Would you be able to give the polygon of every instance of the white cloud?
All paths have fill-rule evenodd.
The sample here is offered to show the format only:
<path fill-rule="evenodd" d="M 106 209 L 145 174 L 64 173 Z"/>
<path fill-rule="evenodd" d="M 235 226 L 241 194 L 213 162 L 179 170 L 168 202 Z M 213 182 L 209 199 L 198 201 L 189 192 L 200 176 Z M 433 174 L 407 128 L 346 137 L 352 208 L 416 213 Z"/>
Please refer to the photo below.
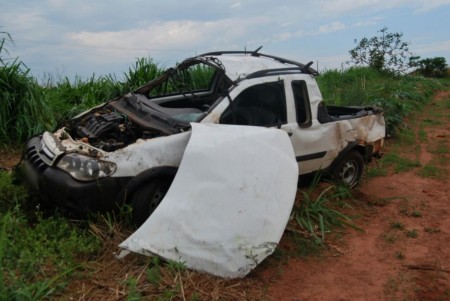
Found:
<path fill-rule="evenodd" d="M 379 12 L 385 10 L 403 7 L 413 7 L 416 13 L 424 13 L 442 6 L 448 5 L 450 4 L 450 0 L 357 0 L 359 1 L 351 0 L 334 0 L 332 1 L 324 0 L 315 1 L 315 8 L 320 8 L 320 13 L 328 16 L 333 15 L 338 15 L 350 13 L 363 12 L 371 11 L 372 12 Z"/>
<path fill-rule="evenodd" d="M 430 54 L 433 55 L 433 53 L 450 53 L 450 40 L 446 40 L 438 43 L 429 43 L 421 45 L 416 46 L 415 48 L 415 52 L 422 55 Z"/>
<path fill-rule="evenodd" d="M 344 24 L 341 22 L 333 22 L 333 23 L 320 26 L 318 30 L 318 33 L 330 33 L 343 30 L 346 28 L 345 24 Z"/>
<path fill-rule="evenodd" d="M 223 39 L 230 35 L 230 30 L 235 35 L 241 36 L 245 34 L 247 30 L 232 30 L 236 23 L 246 23 L 250 26 L 252 22 L 241 22 L 238 20 L 227 19 L 229 20 L 209 21 L 204 22 L 200 21 L 185 20 L 162 22 L 156 22 L 145 28 L 140 29 L 136 28 L 134 29 L 111 32 L 86 32 L 88 31 L 70 34 L 69 38 L 82 44 L 80 45 L 123 48 L 125 44 L 134 47 L 153 49 L 176 48 L 188 49 L 201 42 L 215 40 Z"/>
<path fill-rule="evenodd" d="M 416 3 L 416 8 L 415 12 L 418 13 L 425 13 L 432 10 L 442 6 L 449 5 L 450 5 L 450 0 L 419 0 L 417 4 Z"/>
<path fill-rule="evenodd" d="M 357 23 L 352 24 L 352 27 L 356 28 L 357 27 L 363 27 L 376 25 L 380 23 L 380 21 L 384 19 L 384 17 L 378 16 L 376 17 L 375 17 L 363 20 L 364 21 L 355 22 Z"/>
<path fill-rule="evenodd" d="M 240 2 L 234 2 L 231 6 L 231 8 L 237 8 L 241 7 L 242 3 Z"/>
<path fill-rule="evenodd" d="M 215 21 L 201 21 L 185 20 L 162 22 L 156 22 L 144 28 L 136 28 L 128 30 L 116 31 L 92 32 L 82 31 L 84 32 L 69 33 L 68 38 L 72 43 L 76 43 L 81 46 L 92 47 L 92 52 L 101 53 L 101 56 L 95 59 L 110 59 L 107 57 L 124 57 L 124 52 L 140 53 L 140 54 L 157 52 L 161 54 L 173 51 L 177 51 L 187 53 L 193 53 L 197 50 L 206 51 L 213 49 L 230 49 L 230 45 L 234 44 L 241 39 L 245 40 L 246 35 L 248 30 L 252 30 L 268 21 L 262 18 L 250 18 L 246 20 L 227 19 Z M 244 48 L 245 44 L 240 45 Z M 111 49 L 109 52 L 107 48 Z"/>

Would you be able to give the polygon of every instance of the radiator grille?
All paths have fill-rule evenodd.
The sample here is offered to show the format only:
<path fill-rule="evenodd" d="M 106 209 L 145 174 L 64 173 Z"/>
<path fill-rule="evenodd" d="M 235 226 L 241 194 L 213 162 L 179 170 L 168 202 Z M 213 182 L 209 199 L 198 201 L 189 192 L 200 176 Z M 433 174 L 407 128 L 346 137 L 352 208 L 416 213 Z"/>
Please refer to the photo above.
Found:
<path fill-rule="evenodd" d="M 46 168 L 50 165 L 51 165 L 53 159 L 49 154 L 48 152 L 40 151 L 41 142 L 41 138 L 39 137 L 35 137 L 30 140 L 28 144 L 26 149 L 25 156 L 26 160 L 40 173 L 44 172 Z"/>

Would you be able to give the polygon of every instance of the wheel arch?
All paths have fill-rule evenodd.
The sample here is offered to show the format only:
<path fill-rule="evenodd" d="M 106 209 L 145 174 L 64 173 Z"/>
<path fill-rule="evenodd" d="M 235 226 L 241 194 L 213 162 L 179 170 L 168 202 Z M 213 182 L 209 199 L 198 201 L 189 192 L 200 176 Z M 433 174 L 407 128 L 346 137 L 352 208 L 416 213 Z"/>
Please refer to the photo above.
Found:
<path fill-rule="evenodd" d="M 364 160 L 364 163 L 368 163 L 372 161 L 373 151 L 373 146 L 371 145 L 366 145 L 358 144 L 358 142 L 354 141 L 355 142 L 350 142 L 343 150 L 339 152 L 338 156 L 334 159 L 332 163 L 327 169 L 328 173 L 333 171 L 339 161 L 343 158 L 350 152 L 355 150 L 361 154 Z"/>
<path fill-rule="evenodd" d="M 145 170 L 134 177 L 127 183 L 125 187 L 123 187 L 118 197 L 119 203 L 124 204 L 128 203 L 134 193 L 143 185 L 147 183 L 153 179 L 160 177 L 175 177 L 176 173 L 177 173 L 178 167 L 168 166 L 161 166 Z"/>

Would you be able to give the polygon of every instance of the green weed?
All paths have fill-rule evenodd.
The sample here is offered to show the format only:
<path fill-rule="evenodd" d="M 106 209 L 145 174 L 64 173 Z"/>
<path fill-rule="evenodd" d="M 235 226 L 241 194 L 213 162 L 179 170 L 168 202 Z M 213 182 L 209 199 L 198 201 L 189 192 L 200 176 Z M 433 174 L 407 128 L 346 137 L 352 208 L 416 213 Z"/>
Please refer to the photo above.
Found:
<path fill-rule="evenodd" d="M 4 171 L 0 171 L 0 215 L 7 212 L 15 207 L 19 204 L 23 204 L 27 197 L 27 193 L 26 189 L 22 186 L 17 185 L 13 184 L 13 179 L 10 173 Z"/>
<path fill-rule="evenodd" d="M 404 228 L 404 224 L 400 222 L 392 222 L 391 224 L 391 228 L 396 229 L 403 230 Z"/>
<path fill-rule="evenodd" d="M 447 173 L 444 169 L 431 165 L 426 165 L 422 167 L 418 172 L 419 175 L 426 178 L 430 178 L 441 179 L 445 177 Z"/>
<path fill-rule="evenodd" d="M 411 145 L 415 144 L 416 140 L 415 134 L 413 130 L 411 129 L 403 129 L 398 136 L 401 145 Z"/>
<path fill-rule="evenodd" d="M 388 170 L 385 168 L 381 166 L 380 167 L 376 166 L 374 167 L 369 167 L 367 173 L 368 177 L 374 177 L 383 176 L 387 176 L 388 174 Z"/>
<path fill-rule="evenodd" d="M 130 277 L 126 279 L 125 283 L 128 289 L 127 299 L 125 300 L 130 301 L 137 301 L 141 300 L 141 296 L 138 289 L 138 283 L 137 279 L 133 278 L 134 277 Z"/>
<path fill-rule="evenodd" d="M 152 263 L 152 265 L 148 268 L 146 272 L 147 276 L 147 280 L 153 285 L 157 285 L 160 283 L 161 279 L 161 268 L 158 257 L 153 257 L 151 261 Z"/>
<path fill-rule="evenodd" d="M 441 121 L 437 120 L 427 119 L 425 119 L 421 122 L 425 125 L 428 126 L 441 125 L 442 123 Z"/>
<path fill-rule="evenodd" d="M 418 132 L 419 141 L 423 143 L 428 141 L 427 134 L 426 132 L 422 127 Z"/>
<path fill-rule="evenodd" d="M 450 154 L 450 149 L 447 143 L 440 142 L 435 148 L 428 150 L 432 153 L 437 155 L 441 155 Z"/>
<path fill-rule="evenodd" d="M 312 256 L 318 256 L 324 248 L 324 246 L 321 242 L 297 235 L 295 235 L 293 239 L 294 243 L 296 247 L 296 251 L 295 255 L 304 258 Z"/>
<path fill-rule="evenodd" d="M 292 217 L 302 229 L 306 230 L 314 237 L 317 242 L 323 242 L 325 239 L 325 234 L 329 232 L 334 228 L 341 228 L 348 226 L 357 229 L 359 228 L 353 223 L 351 218 L 333 209 L 326 206 L 327 203 L 337 195 L 328 193 L 336 187 L 330 186 L 324 190 L 314 199 L 312 196 L 312 191 L 307 192 L 303 192 L 303 198 L 300 206 L 293 209 Z"/>
<path fill-rule="evenodd" d="M 422 213 L 421 212 L 417 210 L 413 210 L 410 215 L 413 217 L 421 217 L 422 215 Z"/>
<path fill-rule="evenodd" d="M 402 260 L 405 259 L 405 255 L 400 251 L 397 251 L 395 254 L 396 259 Z"/>
<path fill-rule="evenodd" d="M 384 163 L 388 166 L 393 166 L 394 170 L 396 173 L 405 172 L 420 166 L 420 162 L 417 160 L 413 160 L 403 157 L 402 157 L 397 153 L 393 151 L 392 151 L 388 153 L 382 158 L 383 163 Z"/>
<path fill-rule="evenodd" d="M 418 237 L 418 233 L 417 230 L 413 229 L 412 230 L 408 230 L 406 233 L 406 236 L 410 238 L 416 238 Z"/>
<path fill-rule="evenodd" d="M 438 233 L 442 231 L 439 228 L 435 227 L 425 227 L 424 230 L 426 232 L 431 234 L 436 233 Z"/>
<path fill-rule="evenodd" d="M 383 233 L 382 236 L 384 240 L 388 243 L 392 244 L 396 242 L 398 240 L 398 236 L 397 234 L 388 232 L 389 233 Z"/>

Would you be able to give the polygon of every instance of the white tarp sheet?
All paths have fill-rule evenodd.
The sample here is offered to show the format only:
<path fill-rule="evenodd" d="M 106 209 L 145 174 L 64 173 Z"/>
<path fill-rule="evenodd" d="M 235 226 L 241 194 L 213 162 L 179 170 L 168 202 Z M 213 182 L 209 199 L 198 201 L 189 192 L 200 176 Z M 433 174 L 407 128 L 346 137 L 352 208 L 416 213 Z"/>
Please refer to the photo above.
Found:
<path fill-rule="evenodd" d="M 183 262 L 187 268 L 227 278 L 243 277 L 265 258 L 272 253 L 280 240 L 289 218 L 297 189 L 298 167 L 290 140 L 286 132 L 277 129 L 239 126 L 193 123 L 191 136 L 175 178 L 164 199 L 154 212 L 138 230 L 119 245 L 122 249 L 148 255 L 157 255 L 168 260 Z"/>

